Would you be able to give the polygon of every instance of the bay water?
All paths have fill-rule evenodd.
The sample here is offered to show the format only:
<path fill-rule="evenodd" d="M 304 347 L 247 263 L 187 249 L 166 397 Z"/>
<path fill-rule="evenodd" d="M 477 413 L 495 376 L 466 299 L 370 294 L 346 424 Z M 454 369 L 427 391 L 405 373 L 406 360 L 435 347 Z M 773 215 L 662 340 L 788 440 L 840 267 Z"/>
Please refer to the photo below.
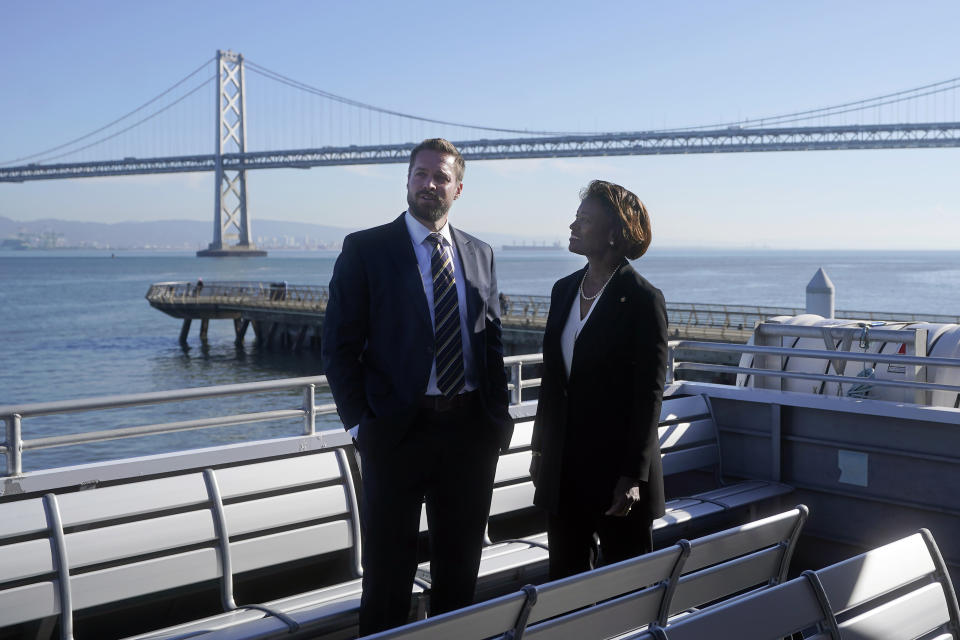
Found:
<path fill-rule="evenodd" d="M 253 281 L 313 285 L 328 284 L 337 252 L 274 252 L 265 258 L 229 259 L 196 258 L 192 253 L 130 252 L 26 251 L 0 253 L 0 406 L 196 387 L 321 374 L 319 355 L 313 352 L 285 353 L 260 349 L 254 344 L 251 330 L 243 347 L 235 347 L 231 320 L 211 321 L 207 344 L 200 343 L 196 321 L 185 349 L 178 342 L 181 321 L 152 308 L 144 298 L 151 283 L 173 281 Z M 804 307 L 806 285 L 821 266 L 836 285 L 836 309 L 960 315 L 960 252 L 709 250 L 656 248 L 633 264 L 673 302 Z M 137 409 L 31 418 L 22 421 L 25 440 L 52 435 L 188 419 L 211 415 L 298 406 L 299 393 L 288 392 L 249 397 L 175 403 Z M 299 432 L 299 424 L 289 422 L 174 434 L 24 452 L 24 470 L 58 466 Z M 497 272 L 501 291 L 509 295 L 549 295 L 553 281 L 583 266 L 583 258 L 557 249 L 521 249 L 497 251 Z M 320 425 L 336 428 L 335 416 Z"/>

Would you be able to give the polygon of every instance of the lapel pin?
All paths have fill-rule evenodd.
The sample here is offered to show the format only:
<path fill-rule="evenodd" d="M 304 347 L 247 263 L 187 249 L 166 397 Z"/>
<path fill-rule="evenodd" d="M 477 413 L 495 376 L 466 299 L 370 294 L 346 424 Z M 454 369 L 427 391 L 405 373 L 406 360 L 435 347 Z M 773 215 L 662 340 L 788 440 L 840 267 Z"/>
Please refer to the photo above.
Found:
<path fill-rule="evenodd" d="M 626 297 L 624 296 L 623 295 L 620 299 L 620 301 L 621 303 L 626 302 Z"/>

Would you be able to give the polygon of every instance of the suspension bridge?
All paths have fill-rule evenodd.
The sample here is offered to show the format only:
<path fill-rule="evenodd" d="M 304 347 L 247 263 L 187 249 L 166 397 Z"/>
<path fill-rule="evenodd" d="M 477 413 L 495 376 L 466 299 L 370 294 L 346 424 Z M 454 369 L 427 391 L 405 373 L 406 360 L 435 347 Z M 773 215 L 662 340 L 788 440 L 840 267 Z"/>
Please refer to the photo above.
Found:
<path fill-rule="evenodd" d="M 453 141 L 467 160 L 672 154 L 871 149 L 960 147 L 960 121 L 957 101 L 960 77 L 862 100 L 775 116 L 691 127 L 623 132 L 546 131 L 497 127 L 431 118 L 384 108 L 340 96 L 272 71 L 232 51 L 218 51 L 216 56 L 155 97 L 126 114 L 82 136 L 32 154 L 0 161 L 0 183 L 92 177 L 212 171 L 215 177 L 213 242 L 198 256 L 265 255 L 251 243 L 246 184 L 246 170 L 408 162 L 410 150 L 424 137 L 444 137 Z M 247 133 L 248 101 L 261 122 L 285 122 Z M 209 113 L 216 113 L 216 133 L 212 153 L 203 141 L 209 141 Z"/>

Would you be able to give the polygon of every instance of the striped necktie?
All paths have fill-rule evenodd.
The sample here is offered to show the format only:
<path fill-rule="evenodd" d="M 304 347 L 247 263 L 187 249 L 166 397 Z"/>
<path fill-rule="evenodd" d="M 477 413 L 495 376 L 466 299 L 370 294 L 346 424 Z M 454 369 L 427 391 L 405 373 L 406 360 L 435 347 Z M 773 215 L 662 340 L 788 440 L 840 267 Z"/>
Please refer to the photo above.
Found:
<path fill-rule="evenodd" d="M 431 259 L 431 267 L 433 279 L 435 334 L 436 379 L 438 388 L 444 396 L 451 397 L 459 393 L 463 389 L 465 382 L 459 307 L 454 272 L 453 254 L 450 248 L 443 245 L 441 233 L 432 233 L 427 237 L 433 244 Z"/>

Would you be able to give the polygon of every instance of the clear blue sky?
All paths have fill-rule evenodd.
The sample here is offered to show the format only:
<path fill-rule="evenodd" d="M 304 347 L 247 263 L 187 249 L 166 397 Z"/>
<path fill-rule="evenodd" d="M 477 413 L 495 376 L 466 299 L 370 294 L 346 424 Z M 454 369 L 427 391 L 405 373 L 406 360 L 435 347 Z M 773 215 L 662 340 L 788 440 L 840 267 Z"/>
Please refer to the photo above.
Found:
<path fill-rule="evenodd" d="M 705 124 L 772 115 L 860 99 L 960 76 L 957 27 L 960 23 L 960 3 L 953 1 L 669 2 L 373 2 L 0 1 L 0 161 L 25 155 L 79 136 L 129 111 L 190 72 L 219 48 L 235 50 L 263 66 L 334 93 L 387 108 L 437 118 L 515 128 L 619 131 Z M 960 149 L 770 153 L 474 162 L 468 166 L 463 195 L 450 218 L 464 228 L 551 240 L 565 238 L 580 188 L 595 176 L 616 181 L 635 191 L 649 205 L 659 246 L 954 249 L 960 233 Z M 211 173 L 0 184 L 0 215 L 23 221 L 51 217 L 91 221 L 212 219 L 214 185 Z M 254 234 L 258 219 L 296 220 L 356 228 L 388 221 L 404 208 L 404 165 L 251 172 L 248 179 Z"/>

